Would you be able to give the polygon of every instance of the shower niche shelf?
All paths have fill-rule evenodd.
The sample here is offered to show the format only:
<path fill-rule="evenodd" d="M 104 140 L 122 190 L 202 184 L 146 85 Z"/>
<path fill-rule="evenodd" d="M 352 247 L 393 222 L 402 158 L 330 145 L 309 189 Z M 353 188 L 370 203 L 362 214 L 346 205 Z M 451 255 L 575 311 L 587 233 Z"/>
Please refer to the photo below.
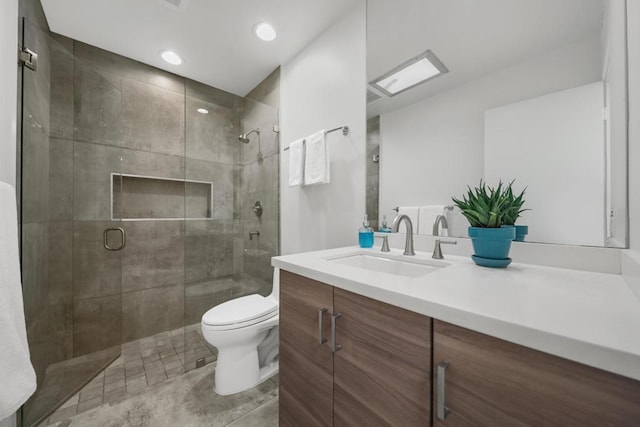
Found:
<path fill-rule="evenodd" d="M 111 173 L 111 219 L 126 221 L 173 220 L 205 220 L 212 219 L 213 183 L 211 182 L 116 173 Z"/>

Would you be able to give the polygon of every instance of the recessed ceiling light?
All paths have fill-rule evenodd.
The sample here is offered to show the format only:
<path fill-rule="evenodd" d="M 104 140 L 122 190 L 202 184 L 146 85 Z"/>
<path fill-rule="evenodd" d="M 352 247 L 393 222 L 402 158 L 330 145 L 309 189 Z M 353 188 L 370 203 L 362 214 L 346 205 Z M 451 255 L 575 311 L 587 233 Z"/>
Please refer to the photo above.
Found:
<path fill-rule="evenodd" d="M 181 57 L 174 52 L 170 51 L 165 51 L 161 53 L 161 57 L 167 62 L 170 64 L 175 65 L 179 65 L 183 62 Z"/>
<path fill-rule="evenodd" d="M 207 114 L 210 112 L 206 109 L 202 108 L 198 108 L 197 111 L 198 113 L 203 114 Z"/>
<path fill-rule="evenodd" d="M 276 30 L 269 24 L 265 22 L 258 24 L 254 26 L 254 32 L 258 38 L 264 41 L 271 41 L 275 39 L 277 35 Z"/>
<path fill-rule="evenodd" d="M 389 96 L 393 96 L 398 94 L 433 78 L 448 72 L 448 70 L 436 56 L 429 50 L 409 60 L 378 78 L 369 83 L 383 93 Z"/>

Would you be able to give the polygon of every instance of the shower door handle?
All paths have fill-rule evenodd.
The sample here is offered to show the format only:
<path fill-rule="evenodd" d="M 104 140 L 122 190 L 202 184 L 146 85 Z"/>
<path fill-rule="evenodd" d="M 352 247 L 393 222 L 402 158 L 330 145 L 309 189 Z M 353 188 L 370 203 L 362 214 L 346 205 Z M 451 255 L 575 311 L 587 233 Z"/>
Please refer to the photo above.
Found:
<path fill-rule="evenodd" d="M 103 235 L 103 244 L 105 249 L 111 251 L 118 251 L 124 249 L 126 245 L 126 233 L 124 229 L 120 227 L 116 227 L 114 228 L 108 228 L 104 230 Z M 121 244 L 117 247 L 113 247 L 109 246 L 108 241 L 108 235 L 110 231 L 116 231 L 120 232 L 121 236 Z"/>

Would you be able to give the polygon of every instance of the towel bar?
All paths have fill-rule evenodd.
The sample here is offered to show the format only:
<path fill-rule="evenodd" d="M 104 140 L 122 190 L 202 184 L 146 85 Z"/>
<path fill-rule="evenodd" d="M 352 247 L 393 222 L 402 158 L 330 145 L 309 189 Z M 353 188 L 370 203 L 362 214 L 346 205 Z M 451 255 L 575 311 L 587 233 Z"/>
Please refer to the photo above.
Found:
<path fill-rule="evenodd" d="M 453 210 L 454 208 L 454 206 L 452 205 L 448 205 L 444 207 L 444 209 L 449 210 Z M 395 210 L 393 211 L 399 212 L 399 207 L 395 207 L 391 210 Z"/>
<path fill-rule="evenodd" d="M 329 130 L 324 133 L 327 134 L 340 130 L 342 130 L 342 134 L 346 136 L 347 135 L 349 134 L 349 127 L 347 126 L 341 126 Z M 283 151 L 286 151 L 290 149 L 290 147 L 288 146 L 284 148 Z"/>

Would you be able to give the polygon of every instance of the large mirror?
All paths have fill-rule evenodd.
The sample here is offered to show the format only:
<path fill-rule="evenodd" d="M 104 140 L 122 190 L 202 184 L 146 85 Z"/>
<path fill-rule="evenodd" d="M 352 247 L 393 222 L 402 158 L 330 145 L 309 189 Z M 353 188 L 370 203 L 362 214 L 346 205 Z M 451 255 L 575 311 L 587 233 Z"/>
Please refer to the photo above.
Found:
<path fill-rule="evenodd" d="M 367 0 L 367 75 L 369 83 L 367 111 L 368 119 L 367 210 L 374 222 L 393 218 L 395 206 L 410 211 L 417 207 L 436 208 L 451 205 L 451 196 L 460 196 L 483 179 L 490 185 L 513 180 L 516 192 L 526 188 L 526 211 L 517 223 L 529 226 L 527 241 L 562 244 L 617 247 L 627 247 L 627 163 L 626 2 L 620 0 Z M 466 220 L 452 211 L 448 233 L 459 238 L 466 236 Z M 432 224 L 419 220 L 418 233 L 432 235 Z M 437 75 L 412 87 L 423 71 Z M 435 56 L 434 67 L 424 61 Z M 413 64 L 398 74 L 393 74 L 407 64 Z"/>

